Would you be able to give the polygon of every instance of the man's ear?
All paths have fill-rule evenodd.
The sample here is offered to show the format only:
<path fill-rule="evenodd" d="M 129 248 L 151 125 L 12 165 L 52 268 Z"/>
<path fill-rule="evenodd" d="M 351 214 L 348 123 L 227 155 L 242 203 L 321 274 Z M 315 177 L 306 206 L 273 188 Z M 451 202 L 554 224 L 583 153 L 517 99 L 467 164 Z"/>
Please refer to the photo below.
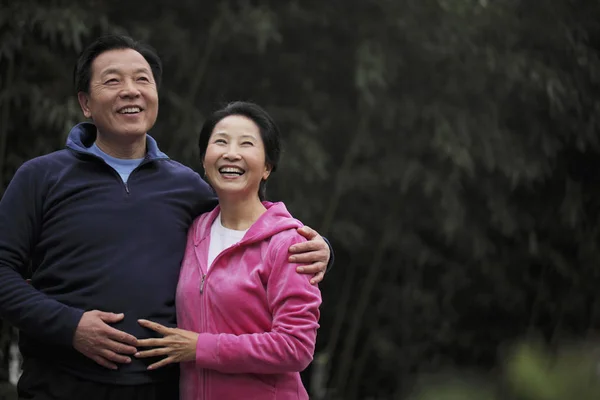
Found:
<path fill-rule="evenodd" d="M 78 99 L 79 103 L 84 115 L 86 118 L 90 118 L 92 116 L 91 111 L 89 105 L 89 95 L 86 93 L 82 91 L 78 92 Z"/>

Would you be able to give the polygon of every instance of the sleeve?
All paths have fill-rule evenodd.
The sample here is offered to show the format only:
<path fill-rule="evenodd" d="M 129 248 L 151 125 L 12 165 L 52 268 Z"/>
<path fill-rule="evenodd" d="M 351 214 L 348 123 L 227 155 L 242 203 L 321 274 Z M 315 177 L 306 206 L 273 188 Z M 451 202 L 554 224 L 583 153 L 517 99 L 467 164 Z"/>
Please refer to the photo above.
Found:
<path fill-rule="evenodd" d="M 24 280 L 25 268 L 31 256 L 41 230 L 43 190 L 35 179 L 39 169 L 28 161 L 17 171 L 0 201 L 0 316 L 29 336 L 57 345 L 72 346 L 73 336 L 84 311 L 70 307 L 50 298 L 36 289 Z"/>
<path fill-rule="evenodd" d="M 197 173 L 194 173 L 195 177 L 194 184 L 196 188 L 195 193 L 195 197 L 198 201 L 193 212 L 193 215 L 196 216 L 200 215 L 206 212 L 212 211 L 216 207 L 218 203 L 218 199 L 216 194 L 212 187 Z"/>
<path fill-rule="evenodd" d="M 196 352 L 196 365 L 202 368 L 212 369 L 225 373 L 260 373 L 264 374 L 302 371 L 311 363 L 314 353 L 321 300 L 320 290 L 316 286 L 310 284 L 310 276 L 296 273 L 296 268 L 287 261 L 287 250 L 291 245 L 306 240 L 299 235 L 294 235 L 278 244 L 276 249 L 272 253 L 272 268 L 266 287 L 268 303 L 273 315 L 272 328 L 269 332 L 237 335 L 231 334 L 213 334 L 203 333 L 199 335 Z"/>
<path fill-rule="evenodd" d="M 324 240 L 327 244 L 330 250 L 330 256 L 328 264 L 326 268 L 326 271 L 330 271 L 334 265 L 335 259 L 334 251 L 332 246 L 328 239 L 325 237 L 323 237 Z"/>

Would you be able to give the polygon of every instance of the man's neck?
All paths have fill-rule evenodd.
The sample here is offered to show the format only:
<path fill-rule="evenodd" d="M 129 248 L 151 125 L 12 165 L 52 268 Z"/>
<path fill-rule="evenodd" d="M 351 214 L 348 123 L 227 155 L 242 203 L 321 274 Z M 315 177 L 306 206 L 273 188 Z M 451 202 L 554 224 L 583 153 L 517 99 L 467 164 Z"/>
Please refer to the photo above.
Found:
<path fill-rule="evenodd" d="M 257 221 L 266 210 L 266 209 L 258 197 L 254 197 L 242 200 L 238 199 L 230 199 L 225 196 L 219 198 L 219 202 L 221 214 L 221 223 L 226 228 L 236 230 L 248 230 L 252 224 Z"/>
<path fill-rule="evenodd" d="M 117 141 L 112 138 L 107 138 L 100 134 L 98 134 L 95 142 L 99 149 L 111 157 L 122 159 L 140 159 L 144 157 L 146 153 L 146 135 L 138 137 L 132 140 L 130 139 L 126 141 Z"/>

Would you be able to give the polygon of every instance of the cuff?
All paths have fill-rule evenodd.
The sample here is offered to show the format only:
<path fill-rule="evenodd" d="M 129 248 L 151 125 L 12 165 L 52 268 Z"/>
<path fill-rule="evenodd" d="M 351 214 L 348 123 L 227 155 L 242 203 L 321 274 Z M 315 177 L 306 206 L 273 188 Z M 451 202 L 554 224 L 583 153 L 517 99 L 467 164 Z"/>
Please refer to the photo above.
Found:
<path fill-rule="evenodd" d="M 196 348 L 196 365 L 201 368 L 215 369 L 213 368 L 218 365 L 219 361 L 219 350 L 218 352 L 219 334 L 200 333 L 198 337 Z"/>
<path fill-rule="evenodd" d="M 329 272 L 332 268 L 334 264 L 335 258 L 333 248 L 327 238 L 323 237 L 324 241 L 326 242 L 329 247 L 330 251 L 330 256 L 329 261 L 327 265 L 326 272 Z"/>
<path fill-rule="evenodd" d="M 63 326 L 57 330 L 56 342 L 61 345 L 69 347 L 73 347 L 74 336 L 80 321 L 83 315 L 84 310 L 79 309 L 65 306 L 65 316 Z M 63 334 L 59 334 L 60 330 L 62 330 Z"/>

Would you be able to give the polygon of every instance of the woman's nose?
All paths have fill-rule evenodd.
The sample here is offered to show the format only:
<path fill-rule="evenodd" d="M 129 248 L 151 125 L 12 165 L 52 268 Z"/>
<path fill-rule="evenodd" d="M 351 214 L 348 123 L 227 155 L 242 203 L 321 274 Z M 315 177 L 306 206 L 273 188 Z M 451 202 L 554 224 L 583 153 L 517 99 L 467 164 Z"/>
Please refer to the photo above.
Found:
<path fill-rule="evenodd" d="M 230 160 L 235 160 L 240 158 L 240 155 L 238 151 L 234 148 L 230 148 L 223 154 L 223 158 Z"/>

